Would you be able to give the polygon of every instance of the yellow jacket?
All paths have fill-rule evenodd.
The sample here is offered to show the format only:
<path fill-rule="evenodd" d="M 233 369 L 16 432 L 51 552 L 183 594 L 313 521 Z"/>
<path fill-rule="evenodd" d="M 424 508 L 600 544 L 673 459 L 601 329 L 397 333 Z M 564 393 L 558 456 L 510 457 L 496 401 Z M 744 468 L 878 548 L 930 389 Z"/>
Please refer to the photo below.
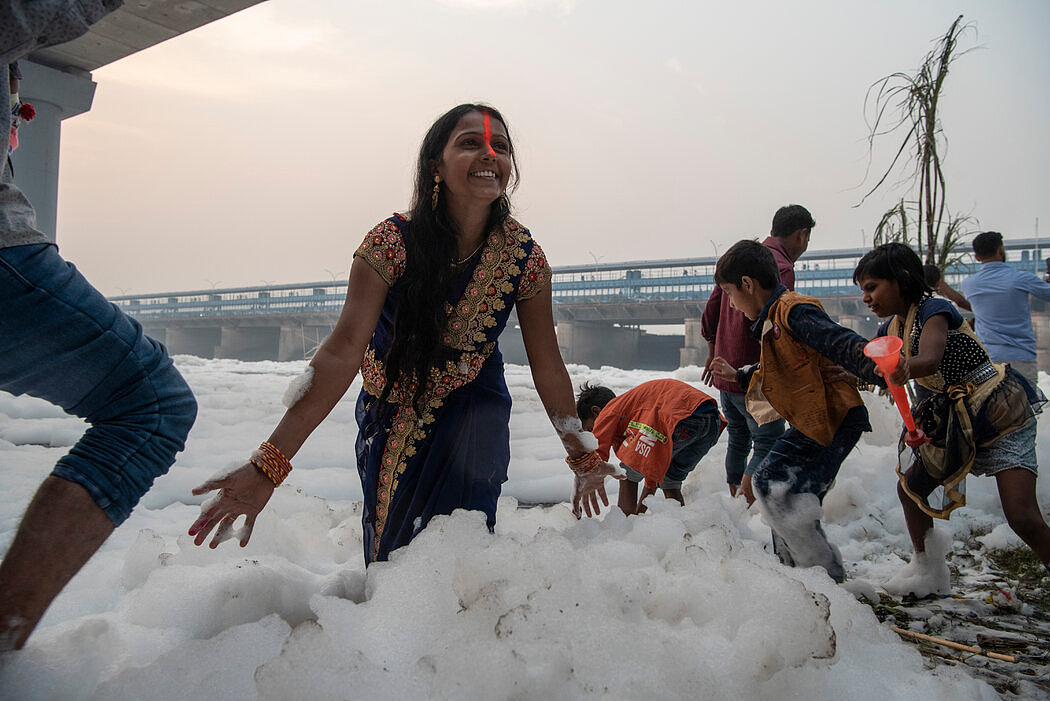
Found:
<path fill-rule="evenodd" d="M 790 334 L 789 311 L 797 304 L 811 304 L 823 309 L 818 299 L 787 290 L 772 304 L 763 327 L 760 366 L 751 379 L 747 393 L 748 408 L 760 424 L 775 419 L 777 413 L 796 429 L 823 445 L 829 445 L 848 411 L 864 403 L 856 389 L 845 378 L 827 382 L 821 368 L 828 368 L 836 364 Z"/>

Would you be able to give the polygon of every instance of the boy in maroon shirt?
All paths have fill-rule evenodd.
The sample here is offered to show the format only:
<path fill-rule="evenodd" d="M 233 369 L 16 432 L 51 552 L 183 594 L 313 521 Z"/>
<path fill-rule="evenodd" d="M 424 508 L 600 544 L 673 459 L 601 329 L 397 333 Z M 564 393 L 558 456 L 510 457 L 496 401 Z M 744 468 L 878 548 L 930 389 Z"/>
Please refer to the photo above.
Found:
<path fill-rule="evenodd" d="M 786 428 L 782 419 L 759 425 L 746 410 L 742 388 L 711 374 L 711 363 L 715 357 L 725 358 L 733 367 L 744 367 L 759 362 L 760 345 L 750 332 L 750 323 L 739 310 L 731 308 L 728 298 L 717 285 L 706 303 L 701 322 L 701 333 L 708 342 L 708 353 L 702 378 L 704 382 L 719 390 L 722 411 L 728 423 L 729 442 L 726 455 L 726 472 L 730 493 L 743 492 L 749 503 L 755 500 L 751 489 L 751 475 Z M 791 291 L 795 288 L 794 262 L 807 250 L 814 221 L 808 210 L 800 205 L 789 205 L 779 208 L 773 218 L 770 235 L 762 243 L 773 253 L 782 283 Z M 753 445 L 754 449 L 749 461 L 747 455 Z"/>

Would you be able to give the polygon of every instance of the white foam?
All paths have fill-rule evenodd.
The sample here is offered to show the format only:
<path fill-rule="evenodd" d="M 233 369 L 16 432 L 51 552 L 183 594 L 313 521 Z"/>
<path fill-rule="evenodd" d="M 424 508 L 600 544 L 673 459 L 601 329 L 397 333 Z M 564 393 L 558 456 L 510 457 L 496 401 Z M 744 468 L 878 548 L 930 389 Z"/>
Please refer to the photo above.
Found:
<path fill-rule="evenodd" d="M 387 563 L 363 569 L 360 488 L 354 460 L 354 390 L 349 393 L 296 455 L 296 468 L 259 517 L 250 544 L 196 548 L 185 534 L 205 498 L 189 492 L 223 465 L 240 464 L 285 412 L 279 400 L 289 379 L 303 373 L 304 363 L 247 363 L 180 357 L 175 360 L 198 395 L 200 414 L 185 452 L 53 604 L 26 648 L 0 663 L 0 690 L 18 699 L 151 698 L 341 698 L 347 696 L 395 698 L 677 698 L 690 697 L 785 698 L 994 698 L 992 688 L 967 676 L 965 669 L 927 671 L 918 653 L 877 622 L 870 609 L 818 568 L 786 569 L 770 551 L 769 533 L 757 513 L 725 491 L 725 439 L 715 446 L 683 485 L 686 507 L 662 498 L 650 500 L 648 514 L 629 517 L 612 508 L 597 519 L 575 520 L 567 503 L 573 487 L 562 447 L 536 395 L 528 368 L 507 365 L 507 380 L 514 402 L 510 475 L 491 535 L 477 512 L 438 518 Z M 850 579 L 884 583 L 911 551 L 895 489 L 893 436 L 865 434 L 823 504 L 827 538 L 841 549 Z M 0 491 L 0 548 L 6 548 L 32 492 L 67 448 L 0 442 L 6 489 Z M 988 531 L 1003 522 L 993 480 L 970 480 L 969 505 L 937 528 L 947 538 Z M 666 373 L 569 366 L 574 385 L 599 377 L 617 393 Z M 62 417 L 35 400 L 0 395 L 0 426 L 16 419 L 46 422 Z M 874 425 L 900 430 L 895 408 L 870 402 Z M 1047 480 L 1038 481 L 1038 497 L 1050 505 Z M 556 504 L 518 509 L 519 502 Z M 1044 431 L 1037 450 L 1050 450 Z"/>

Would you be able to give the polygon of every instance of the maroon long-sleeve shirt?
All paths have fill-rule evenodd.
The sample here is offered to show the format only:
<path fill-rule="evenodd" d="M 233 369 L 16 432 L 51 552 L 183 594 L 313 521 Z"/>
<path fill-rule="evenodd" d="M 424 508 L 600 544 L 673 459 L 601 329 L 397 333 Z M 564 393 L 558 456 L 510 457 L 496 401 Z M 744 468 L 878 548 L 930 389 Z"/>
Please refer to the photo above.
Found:
<path fill-rule="evenodd" d="M 738 368 L 758 362 L 761 352 L 759 341 L 752 336 L 750 330 L 751 322 L 738 310 L 731 308 L 729 297 L 722 292 L 721 288 L 716 286 L 706 304 L 701 321 L 701 333 L 708 342 L 714 342 L 715 356 L 724 358 L 731 366 Z M 793 263 L 787 255 L 779 238 L 770 236 L 762 242 L 772 251 L 778 267 L 781 281 L 790 291 L 795 289 L 795 277 Z M 714 376 L 712 383 L 719 391 L 742 395 L 743 391 L 736 382 L 727 382 Z"/>

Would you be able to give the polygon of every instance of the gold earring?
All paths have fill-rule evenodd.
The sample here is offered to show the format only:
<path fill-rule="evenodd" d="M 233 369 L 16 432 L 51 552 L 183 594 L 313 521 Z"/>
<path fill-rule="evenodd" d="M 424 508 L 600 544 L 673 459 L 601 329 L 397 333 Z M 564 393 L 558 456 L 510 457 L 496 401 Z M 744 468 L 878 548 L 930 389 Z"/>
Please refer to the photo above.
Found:
<path fill-rule="evenodd" d="M 438 207 L 440 189 L 441 175 L 434 175 L 434 185 L 432 197 L 432 210 L 436 211 Z"/>

